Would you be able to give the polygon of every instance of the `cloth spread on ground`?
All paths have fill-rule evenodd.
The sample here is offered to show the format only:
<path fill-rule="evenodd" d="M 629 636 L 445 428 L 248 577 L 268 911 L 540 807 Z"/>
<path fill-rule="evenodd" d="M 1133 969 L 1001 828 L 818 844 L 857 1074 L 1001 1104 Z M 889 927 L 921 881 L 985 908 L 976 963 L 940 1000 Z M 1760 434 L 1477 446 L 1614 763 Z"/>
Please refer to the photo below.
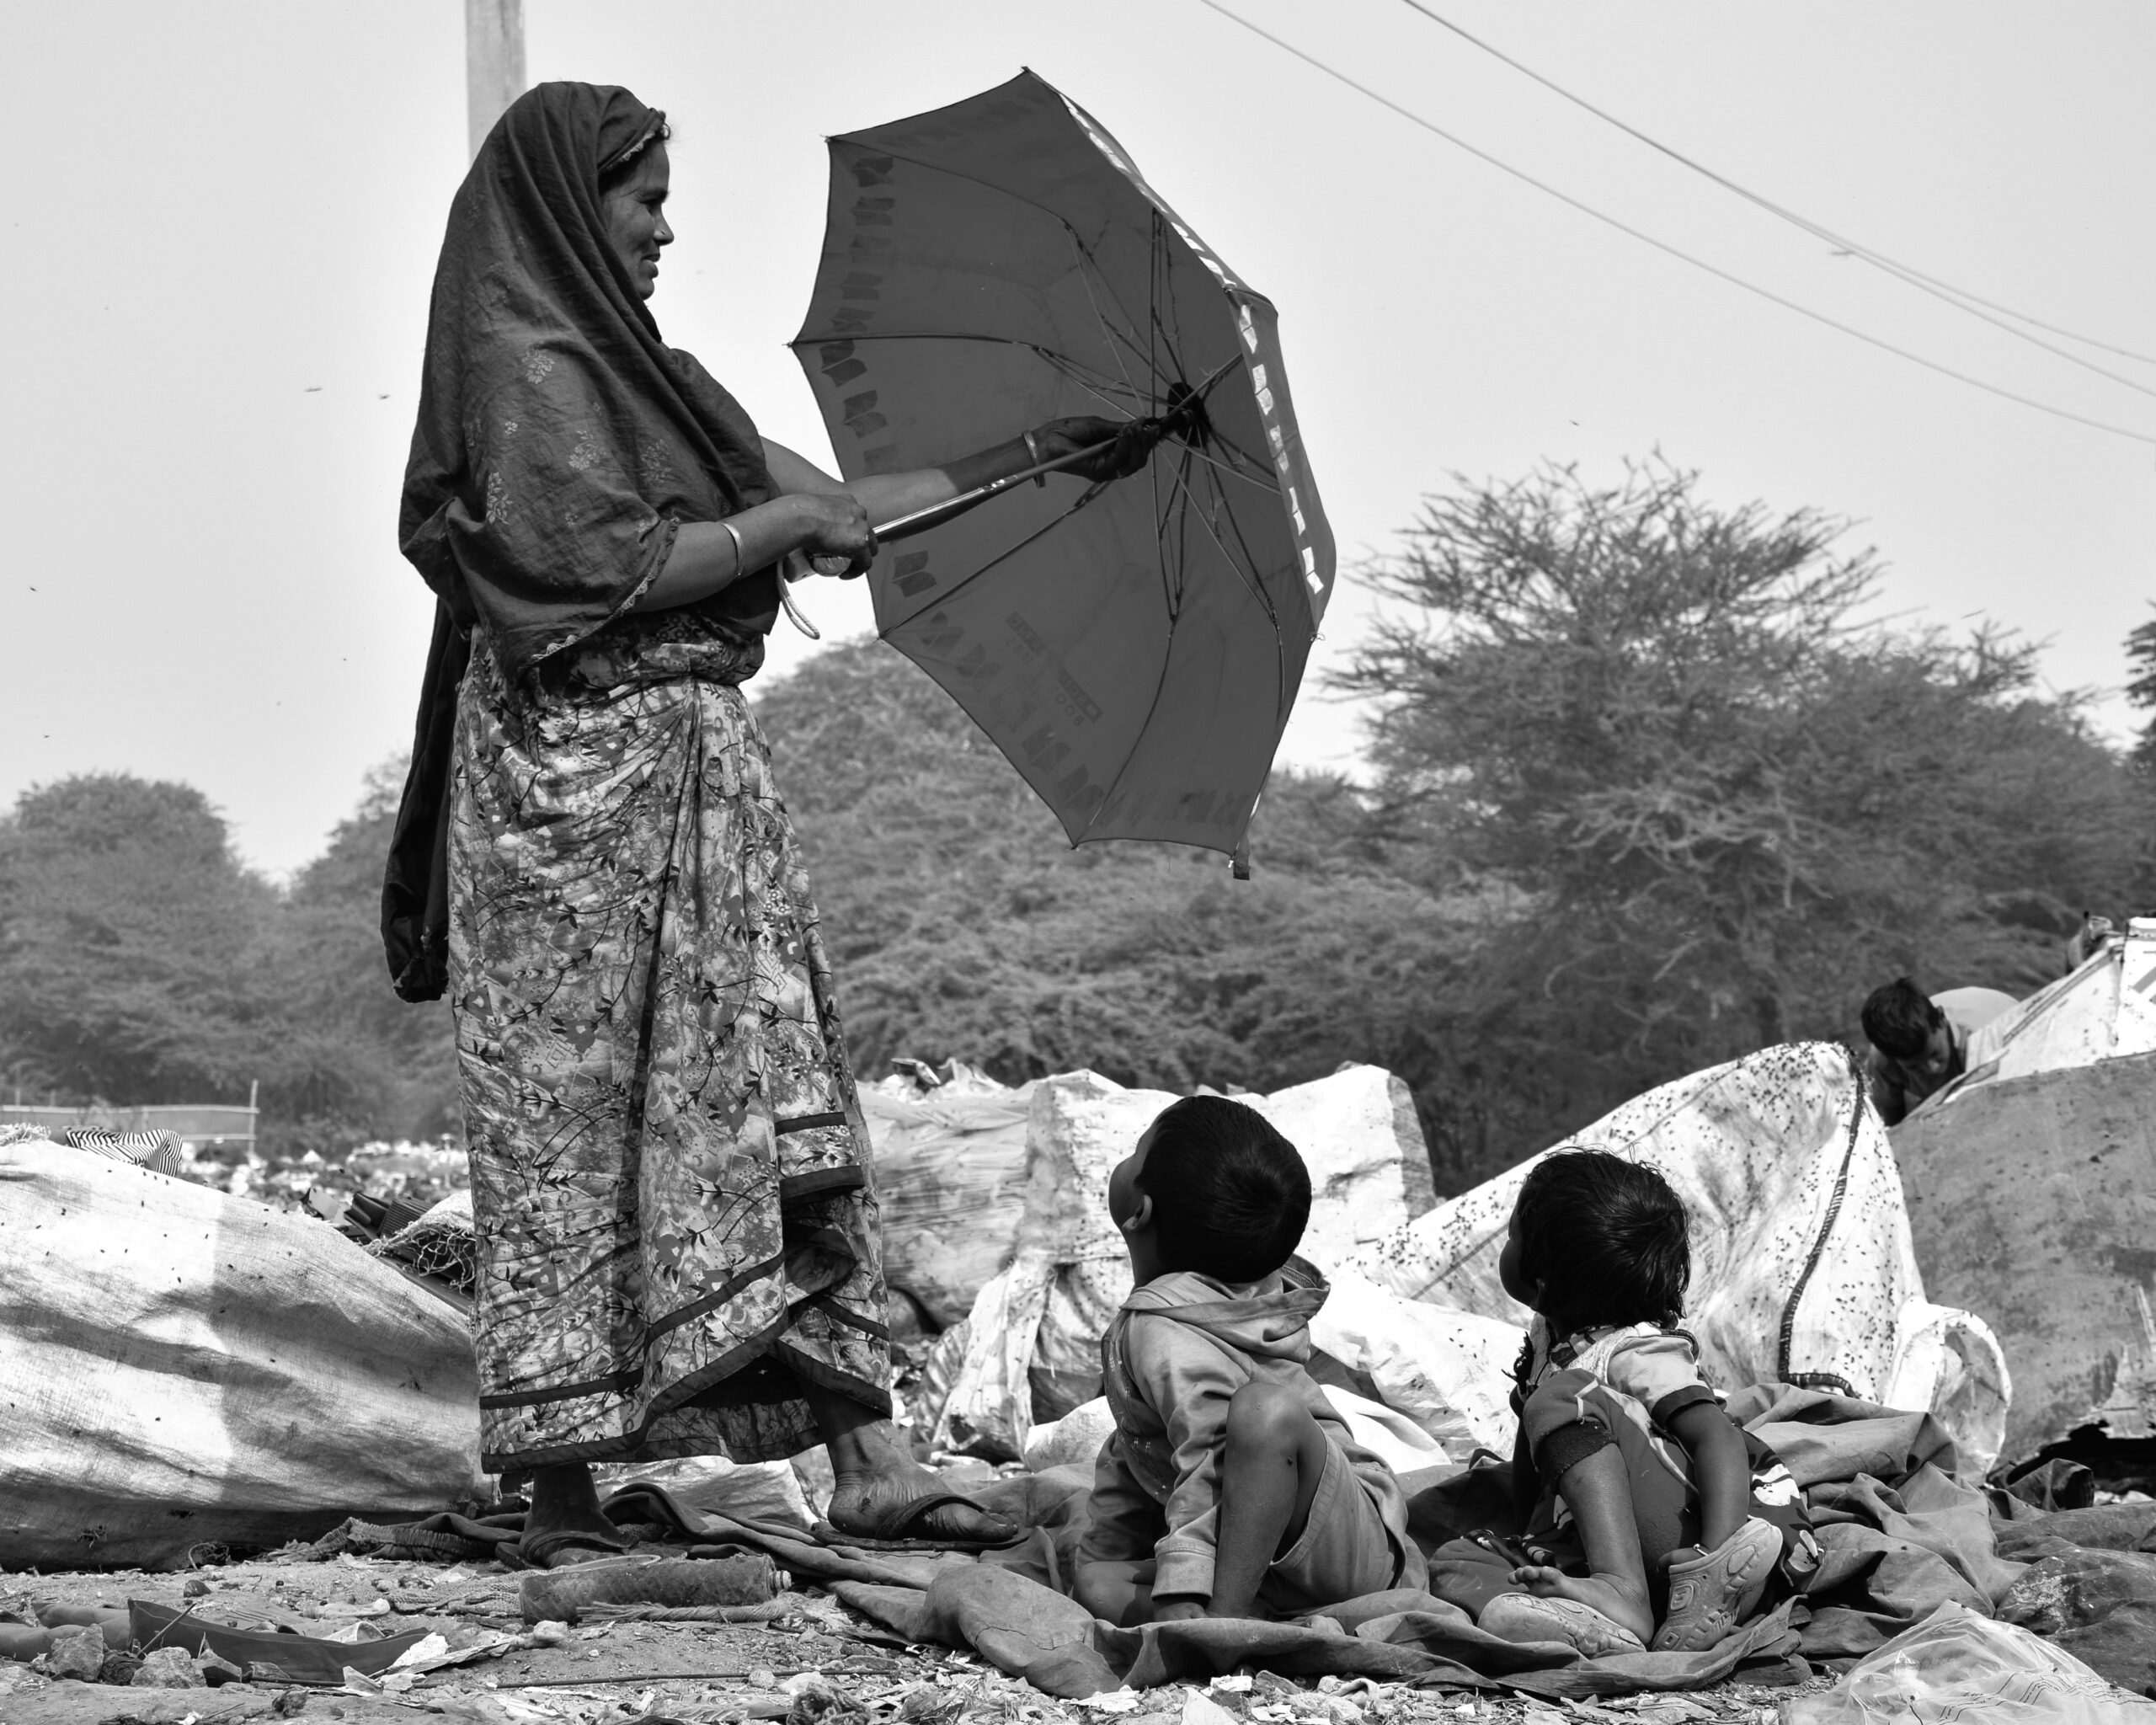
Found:
<path fill-rule="evenodd" d="M 1786 1600 L 1705 1653 L 1622 1653 L 1588 1660 L 1564 1644 L 1508 1642 L 1478 1630 L 1468 1611 L 1418 1589 L 1398 1589 L 1335 1605 L 1298 1621 L 1203 1620 L 1119 1629 L 1094 1619 L 1066 1593 L 1091 1517 L 1088 1472 L 1073 1466 L 1007 1479 L 975 1493 L 976 1500 L 1029 1530 L 1021 1544 L 979 1556 L 878 1553 L 810 1542 L 795 1527 L 690 1509 L 656 1487 L 632 1486 L 606 1503 L 616 1520 L 666 1525 L 695 1552 L 766 1551 L 783 1568 L 820 1583 L 898 1635 L 970 1648 L 1003 1670 L 1059 1696 L 1203 1677 L 1253 1664 L 1293 1675 L 1333 1674 L 1518 1690 L 1554 1698 L 1701 1687 L 1734 1674 L 1769 1681 L 1801 1674 L 1794 1658 L 1847 1658 L 1870 1650 L 1950 1599 L 1991 1615 L 2020 1583 L 2025 1565 L 1999 1557 L 1984 1495 L 1954 1482 L 1954 1446 L 1934 1418 L 1809 1389 L 1769 1384 L 1731 1397 L 1733 1416 L 1785 1457 L 1807 1495 L 1826 1561 L 1806 1598 Z M 1410 1500 L 1412 1530 L 1426 1543 L 1451 1536 L 1501 1467 L 1470 1469 Z M 2072 1612 L 2061 1586 L 2033 1596 L 2027 1610 Z M 2156 1602 L 2156 1557 L 2150 1557 L 2148 1598 Z"/>

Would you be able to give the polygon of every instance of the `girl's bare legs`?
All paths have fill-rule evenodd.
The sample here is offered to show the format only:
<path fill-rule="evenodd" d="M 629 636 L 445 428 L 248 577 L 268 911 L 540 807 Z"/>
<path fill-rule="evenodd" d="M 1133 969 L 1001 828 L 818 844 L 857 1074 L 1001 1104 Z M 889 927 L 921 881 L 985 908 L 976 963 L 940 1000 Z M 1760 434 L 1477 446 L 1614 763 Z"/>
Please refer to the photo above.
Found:
<path fill-rule="evenodd" d="M 1525 1566 L 1513 1571 L 1511 1581 L 1529 1594 L 1572 1599 L 1589 1606 L 1646 1642 L 1656 1630 L 1622 1451 L 1611 1443 L 1581 1460 L 1560 1477 L 1556 1488 L 1571 1511 L 1586 1550 L 1591 1573 L 1584 1578 L 1567 1575 L 1554 1567 Z"/>

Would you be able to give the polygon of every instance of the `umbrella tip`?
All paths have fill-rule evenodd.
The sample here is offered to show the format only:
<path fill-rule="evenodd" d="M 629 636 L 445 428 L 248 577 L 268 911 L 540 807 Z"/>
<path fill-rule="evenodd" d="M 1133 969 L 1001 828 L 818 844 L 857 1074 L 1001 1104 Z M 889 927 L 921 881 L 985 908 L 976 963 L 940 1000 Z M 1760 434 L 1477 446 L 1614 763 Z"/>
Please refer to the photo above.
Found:
<path fill-rule="evenodd" d="M 1231 873 L 1234 880 L 1246 881 L 1251 879 L 1251 857 L 1249 839 L 1246 835 L 1238 843 L 1231 856 Z"/>

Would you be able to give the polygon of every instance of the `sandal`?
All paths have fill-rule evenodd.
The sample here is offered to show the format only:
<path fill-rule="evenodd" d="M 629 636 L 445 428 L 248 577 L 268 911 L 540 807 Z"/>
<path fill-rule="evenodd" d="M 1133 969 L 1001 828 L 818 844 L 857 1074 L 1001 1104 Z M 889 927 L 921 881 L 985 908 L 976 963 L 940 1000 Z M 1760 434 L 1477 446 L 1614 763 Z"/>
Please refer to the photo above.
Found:
<path fill-rule="evenodd" d="M 1492 1635 L 1513 1642 L 1554 1642 L 1570 1646 L 1584 1656 L 1593 1658 L 1609 1653 L 1645 1652 L 1646 1647 L 1636 1635 L 1598 1610 L 1574 1599 L 1521 1594 L 1503 1594 L 1488 1602 L 1476 1619 L 1477 1626 Z"/>
<path fill-rule="evenodd" d="M 1657 1652 L 1700 1652 L 1717 1645 L 1756 1610 L 1783 1549 L 1780 1530 L 1760 1518 L 1753 1517 L 1716 1549 L 1668 1565 L 1669 1602 L 1667 1615 L 1651 1646 Z"/>
<path fill-rule="evenodd" d="M 1026 1530 L 1014 1528 L 1010 1534 L 990 1537 L 940 1535 L 916 1531 L 934 1510 L 949 1505 L 958 1505 L 990 1514 L 973 1498 L 958 1492 L 931 1492 L 894 1505 L 877 1515 L 865 1534 L 840 1530 L 827 1521 L 816 1522 L 812 1535 L 823 1544 L 873 1551 L 975 1551 L 1002 1548 L 1017 1544 L 1026 1537 Z"/>

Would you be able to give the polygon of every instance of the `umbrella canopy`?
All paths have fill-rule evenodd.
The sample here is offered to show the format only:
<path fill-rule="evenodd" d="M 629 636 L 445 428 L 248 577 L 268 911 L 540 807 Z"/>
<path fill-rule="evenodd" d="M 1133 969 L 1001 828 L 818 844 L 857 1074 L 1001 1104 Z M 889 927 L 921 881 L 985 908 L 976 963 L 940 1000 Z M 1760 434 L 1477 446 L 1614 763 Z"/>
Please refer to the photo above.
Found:
<path fill-rule="evenodd" d="M 958 701 L 1054 810 L 1074 844 L 1116 838 L 1170 841 L 1237 854 L 1290 711 L 1334 577 L 1334 551 L 1292 411 L 1273 308 L 1171 211 L 1097 121 L 1029 72 L 952 107 L 830 140 L 831 194 L 822 264 L 796 352 L 808 375 L 847 478 L 937 465 L 1061 416 L 1171 417 L 1146 471 L 1101 487 L 1054 475 L 883 549 L 870 574 L 878 631 Z"/>

